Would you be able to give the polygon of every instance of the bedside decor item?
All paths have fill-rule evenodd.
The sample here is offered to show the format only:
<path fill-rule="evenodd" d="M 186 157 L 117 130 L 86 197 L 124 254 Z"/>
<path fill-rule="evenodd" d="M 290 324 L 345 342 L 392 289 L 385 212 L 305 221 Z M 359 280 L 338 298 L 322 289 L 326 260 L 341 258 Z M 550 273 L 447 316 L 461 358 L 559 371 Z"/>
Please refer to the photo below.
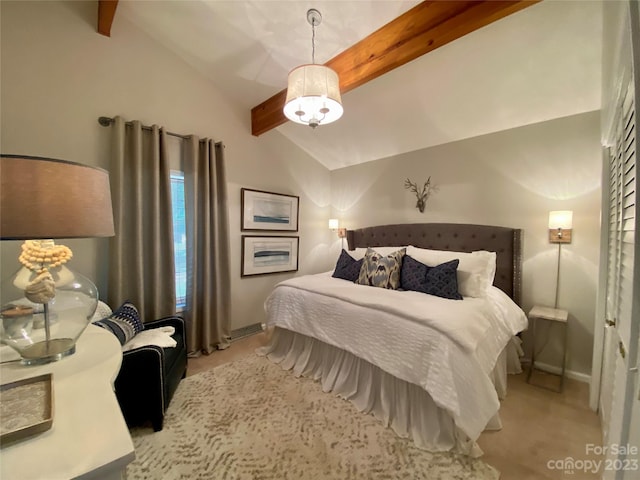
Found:
<path fill-rule="evenodd" d="M 299 196 L 289 195 L 251 189 L 241 188 L 241 231 L 298 231 L 299 203 Z"/>
<path fill-rule="evenodd" d="M 58 360 L 75 352 L 76 341 L 90 322 L 97 305 L 98 292 L 94 284 L 88 279 L 69 268 L 67 264 L 74 254 L 65 245 L 56 245 L 53 239 L 110 236 L 114 234 L 108 173 L 102 169 L 71 162 L 46 158 L 14 155 L 1 155 L 0 162 L 1 205 L 0 210 L 0 240 L 25 240 L 18 259 L 22 266 L 16 273 L 3 282 L 0 297 L 1 336 L 4 342 L 20 354 L 23 365 L 42 364 Z"/>
<path fill-rule="evenodd" d="M 549 214 L 549 220 L 548 224 L 549 232 L 549 242 L 558 244 L 558 253 L 556 279 L 555 299 L 554 306 L 557 310 L 558 307 L 559 295 L 560 267 L 561 257 L 561 250 L 562 244 L 566 244 L 571 243 L 572 237 L 572 223 L 573 211 L 551 211 Z"/>
<path fill-rule="evenodd" d="M 315 64 L 315 27 L 321 24 L 322 17 L 319 11 L 315 9 L 308 9 L 306 18 L 312 27 L 312 63 L 299 66 L 289 72 L 287 92 L 283 113 L 290 120 L 296 123 L 307 125 L 314 129 L 320 124 L 324 125 L 337 120 L 343 115 L 338 74 L 329 67 Z"/>
<path fill-rule="evenodd" d="M 434 188 L 431 184 L 431 178 L 430 176 L 424 184 L 421 190 L 418 190 L 417 183 L 411 182 L 409 178 L 406 179 L 404 184 L 405 188 L 416 194 L 417 199 L 416 208 L 422 213 L 423 213 L 428 199 Z"/>
<path fill-rule="evenodd" d="M 293 272 L 298 270 L 298 255 L 299 237 L 295 236 L 242 236 L 242 256 L 241 277 L 256 275 L 274 273 Z"/>

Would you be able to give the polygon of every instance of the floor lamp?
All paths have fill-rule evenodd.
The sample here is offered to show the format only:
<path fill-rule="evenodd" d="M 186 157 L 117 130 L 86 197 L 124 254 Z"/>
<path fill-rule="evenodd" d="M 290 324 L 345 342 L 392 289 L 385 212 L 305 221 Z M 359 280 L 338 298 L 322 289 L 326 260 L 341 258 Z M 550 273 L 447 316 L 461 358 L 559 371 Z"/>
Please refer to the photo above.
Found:
<path fill-rule="evenodd" d="M 554 308 L 558 309 L 560 273 L 561 251 L 562 244 L 566 244 L 571 243 L 572 237 L 572 223 L 573 211 L 551 211 L 549 214 L 549 221 L 548 225 L 549 231 L 549 242 L 558 244 L 558 256 L 557 263 L 556 286 Z"/>

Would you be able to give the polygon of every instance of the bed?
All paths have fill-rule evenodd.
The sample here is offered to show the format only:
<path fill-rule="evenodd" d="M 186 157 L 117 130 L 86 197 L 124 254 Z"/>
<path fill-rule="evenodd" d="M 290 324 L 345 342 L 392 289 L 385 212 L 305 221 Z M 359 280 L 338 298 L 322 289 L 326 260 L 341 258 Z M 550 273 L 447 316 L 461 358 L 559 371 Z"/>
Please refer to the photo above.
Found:
<path fill-rule="evenodd" d="M 526 317 L 519 307 L 521 287 L 521 230 L 503 227 L 465 224 L 432 223 L 385 225 L 347 231 L 348 247 L 352 255 L 369 247 L 383 254 L 403 248 L 417 259 L 422 253 L 467 252 L 446 254 L 463 262 L 471 255 L 493 253 L 495 272 L 489 272 L 494 284 L 485 286 L 486 294 L 457 301 L 417 292 L 371 287 L 332 277 L 332 272 L 296 277 L 278 284 L 265 302 L 268 327 L 273 327 L 271 342 L 259 352 L 284 368 L 320 381 L 324 392 L 332 392 L 350 401 L 361 412 L 370 413 L 401 436 L 411 438 L 417 446 L 433 451 L 451 451 L 473 456 L 482 454 L 475 441 L 483 430 L 500 428 L 499 401 L 506 393 L 506 374 L 520 372 L 518 333 L 526 328 Z M 458 282 L 463 269 L 460 262 Z"/>

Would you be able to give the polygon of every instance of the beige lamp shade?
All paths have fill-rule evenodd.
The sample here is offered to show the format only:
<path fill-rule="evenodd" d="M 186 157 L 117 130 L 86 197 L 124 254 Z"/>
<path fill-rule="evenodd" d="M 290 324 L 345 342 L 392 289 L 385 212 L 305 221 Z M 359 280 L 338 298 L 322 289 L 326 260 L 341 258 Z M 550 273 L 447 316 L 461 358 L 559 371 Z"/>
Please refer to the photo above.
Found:
<path fill-rule="evenodd" d="M 549 232 L 549 241 L 552 243 L 571 243 L 572 237 L 572 223 L 573 211 L 551 211 L 549 214 L 549 220 L 548 224 Z"/>
<path fill-rule="evenodd" d="M 339 226 L 339 220 L 337 219 L 329 219 L 328 224 L 330 230 L 338 230 Z"/>
<path fill-rule="evenodd" d="M 573 211 L 551 211 L 549 214 L 549 222 L 548 229 L 557 229 L 559 228 L 564 229 L 572 229 L 572 223 Z"/>
<path fill-rule="evenodd" d="M 330 123 L 339 119 L 343 114 L 338 75 L 335 71 L 326 66 L 314 64 L 298 66 L 289 73 L 287 93 L 285 104 L 283 111 L 286 117 L 293 122 L 308 125 L 313 128 Z"/>
<path fill-rule="evenodd" d="M 108 172 L 102 169 L 72 162 L 47 158 L 12 155 L 0 155 L 0 239 L 48 239 L 114 236 L 113 216 Z"/>

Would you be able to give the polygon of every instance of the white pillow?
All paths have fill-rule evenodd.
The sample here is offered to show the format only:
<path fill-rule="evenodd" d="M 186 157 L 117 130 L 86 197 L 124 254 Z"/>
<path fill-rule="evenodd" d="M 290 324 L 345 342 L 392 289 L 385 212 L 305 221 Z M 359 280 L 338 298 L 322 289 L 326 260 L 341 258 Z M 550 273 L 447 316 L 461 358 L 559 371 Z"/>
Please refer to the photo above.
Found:
<path fill-rule="evenodd" d="M 480 298 L 485 297 L 494 280 L 496 269 L 496 253 L 487 251 L 475 251 L 471 253 L 423 249 L 412 246 L 408 246 L 406 254 L 418 261 L 426 265 L 433 267 L 452 260 L 459 259 L 459 265 L 457 270 L 458 290 L 460 294 L 464 296 Z"/>
<path fill-rule="evenodd" d="M 99 301 L 95 312 L 90 322 L 95 322 L 109 317 L 113 313 L 111 308 L 107 304 L 102 301 Z"/>
<path fill-rule="evenodd" d="M 407 247 L 402 246 L 394 247 L 389 247 L 382 246 L 378 247 L 370 247 L 382 256 L 386 256 L 397 251 Z M 355 260 L 359 260 L 363 258 L 366 254 L 367 248 L 358 247 L 354 250 L 347 251 Z"/>

